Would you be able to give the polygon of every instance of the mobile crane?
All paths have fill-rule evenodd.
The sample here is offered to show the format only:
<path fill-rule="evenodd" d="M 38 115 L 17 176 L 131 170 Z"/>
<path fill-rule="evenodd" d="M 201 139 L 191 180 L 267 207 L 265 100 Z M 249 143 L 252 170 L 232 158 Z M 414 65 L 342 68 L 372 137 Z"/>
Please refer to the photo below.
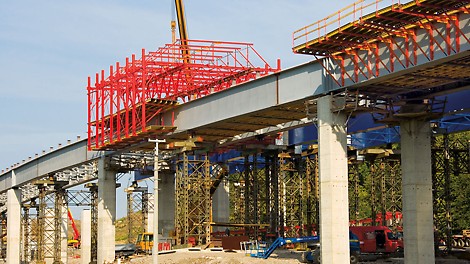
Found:
<path fill-rule="evenodd" d="M 69 208 L 68 211 L 68 217 L 71 223 L 71 224 L 73 231 L 73 238 L 68 240 L 68 244 L 69 246 L 73 246 L 75 248 L 79 248 L 80 246 L 80 234 L 77 228 L 71 212 Z"/>
<path fill-rule="evenodd" d="M 190 55 L 188 47 L 188 32 L 186 23 L 186 19 L 185 15 L 184 6 L 183 0 L 175 0 L 176 15 L 177 15 L 179 33 L 181 44 L 181 50 L 184 60 L 185 63 L 189 63 Z M 174 31 L 175 24 L 174 19 L 171 23 L 172 27 L 173 37 L 173 42 L 177 41 L 174 37 L 175 36 Z"/>

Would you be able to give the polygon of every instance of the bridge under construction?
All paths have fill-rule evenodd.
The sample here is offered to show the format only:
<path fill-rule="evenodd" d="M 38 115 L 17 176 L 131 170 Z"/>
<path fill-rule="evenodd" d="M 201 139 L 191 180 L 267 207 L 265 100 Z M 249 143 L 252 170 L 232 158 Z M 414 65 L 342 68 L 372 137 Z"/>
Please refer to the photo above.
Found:
<path fill-rule="evenodd" d="M 470 28 L 469 2 L 465 1 L 419 0 L 403 3 L 393 1 L 387 6 L 378 8 L 386 1 L 360 1 L 292 33 L 293 52 L 313 57 L 311 62 L 283 70 L 280 61 L 271 66 L 250 43 L 181 39 L 154 51 L 143 50 L 139 56 L 133 55 L 122 66 L 118 63 L 88 79 L 88 137 L 63 145 L 2 170 L 0 176 L 0 245 L 8 263 L 67 263 L 67 208 L 71 206 L 90 207 L 82 212 L 81 245 L 83 263 L 111 263 L 115 258 L 116 205 L 116 179 L 123 173 L 134 172 L 135 182 L 126 188 L 128 216 L 128 242 L 134 243 L 138 233 L 154 233 L 170 239 L 174 245 L 188 244 L 209 245 L 218 226 L 236 228 L 249 237 L 268 236 L 299 237 L 320 233 L 322 263 L 349 263 L 349 224 L 390 225 L 394 230 L 403 227 L 406 263 L 435 263 L 434 235 L 438 234 L 452 247 L 450 203 L 451 175 L 469 174 L 469 142 L 451 138 L 451 134 L 470 130 L 469 102 Z M 369 220 L 361 219 L 359 211 L 361 172 L 366 167 L 371 181 Z M 139 180 L 154 179 L 154 192 L 139 184 Z M 70 189 L 76 186 L 84 186 L 80 191 Z M 154 246 L 154 262 L 159 258 Z"/>

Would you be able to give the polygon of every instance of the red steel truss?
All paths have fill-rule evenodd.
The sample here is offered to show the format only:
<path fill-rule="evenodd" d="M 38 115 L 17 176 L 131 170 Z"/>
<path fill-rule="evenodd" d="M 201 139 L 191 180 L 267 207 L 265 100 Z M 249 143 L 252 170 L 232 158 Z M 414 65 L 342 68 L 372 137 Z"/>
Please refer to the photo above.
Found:
<path fill-rule="evenodd" d="M 117 62 L 115 67 L 111 66 L 107 78 L 104 70 L 96 74 L 94 83 L 88 77 L 88 143 L 89 149 L 99 150 L 108 149 L 118 149 L 140 141 L 149 135 L 168 132 L 174 129 L 173 124 L 164 124 L 159 115 L 177 105 L 207 95 L 279 70 L 279 60 L 277 69 L 271 68 L 265 60 L 255 51 L 252 44 L 246 43 L 197 40 L 185 40 L 183 45 L 179 40 L 172 44 L 168 44 L 154 52 L 146 53 L 143 48 L 140 60 L 133 54 L 131 59 L 127 58 L 124 67 Z M 254 64 L 263 64 L 263 67 L 258 67 Z"/>
<path fill-rule="evenodd" d="M 414 0 L 403 4 L 398 0 L 359 0 L 351 5 L 323 19 L 298 30 L 293 33 L 293 51 L 297 53 L 329 57 L 335 66 L 333 69 L 330 65 L 322 65 L 339 87 L 377 77 L 381 74 L 385 74 L 416 65 L 419 57 L 424 57 L 428 61 L 434 60 L 437 52 L 446 56 L 460 52 L 460 40 L 470 41 L 462 32 L 459 23 L 459 14 L 469 13 L 469 1 L 463 0 Z M 427 39 L 426 43 L 417 41 L 417 31 L 422 32 L 419 39 Z M 381 8 L 388 1 L 389 6 Z"/>

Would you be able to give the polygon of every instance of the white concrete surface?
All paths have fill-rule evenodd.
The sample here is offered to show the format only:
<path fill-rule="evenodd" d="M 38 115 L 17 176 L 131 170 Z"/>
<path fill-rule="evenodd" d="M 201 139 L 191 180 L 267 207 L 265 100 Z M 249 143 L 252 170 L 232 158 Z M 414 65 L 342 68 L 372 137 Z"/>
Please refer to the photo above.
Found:
<path fill-rule="evenodd" d="M 334 113 L 331 111 L 332 103 L 332 96 L 328 95 L 318 99 L 317 105 L 318 109 L 319 157 L 320 197 L 320 227 L 321 259 L 322 263 L 349 263 L 349 219 L 348 196 L 348 175 L 347 152 L 346 114 L 342 113 Z"/>
<path fill-rule="evenodd" d="M 99 159 L 98 164 L 98 252 L 97 261 L 99 264 L 110 263 L 114 263 L 115 253 L 115 231 L 116 209 L 116 181 L 115 176 L 117 174 L 113 171 L 108 169 L 106 162 L 106 157 L 104 157 Z"/>
<path fill-rule="evenodd" d="M 21 238 L 21 203 L 20 205 L 21 197 L 21 189 L 9 189 L 7 192 L 7 249 L 6 256 L 8 264 L 13 264 L 20 263 L 20 254 Z"/>
<path fill-rule="evenodd" d="M 434 248 L 433 215 L 432 184 L 431 159 L 431 130 L 429 122 L 418 120 L 401 121 L 400 131 L 401 137 L 401 153 L 402 179 L 403 211 L 403 220 L 405 252 L 405 263 L 422 264 L 435 263 Z"/>
<path fill-rule="evenodd" d="M 81 215 L 81 241 L 80 250 L 81 258 L 80 256 L 81 264 L 89 264 L 91 260 L 91 210 L 86 209 L 88 210 L 82 210 Z"/>

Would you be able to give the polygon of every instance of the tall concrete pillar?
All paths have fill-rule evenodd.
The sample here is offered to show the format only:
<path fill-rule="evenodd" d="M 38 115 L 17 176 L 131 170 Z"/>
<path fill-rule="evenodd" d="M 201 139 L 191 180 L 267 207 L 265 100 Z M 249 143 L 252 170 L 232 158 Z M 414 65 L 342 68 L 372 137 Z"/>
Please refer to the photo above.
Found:
<path fill-rule="evenodd" d="M 224 180 L 218 187 L 212 197 L 212 201 L 213 222 L 229 222 L 229 214 L 230 216 L 229 207 L 229 186 Z M 223 231 L 227 228 L 223 227 L 214 227 L 214 232 Z"/>
<path fill-rule="evenodd" d="M 333 97 L 329 95 L 321 98 L 317 101 L 318 117 L 319 155 L 320 207 L 320 225 L 321 259 L 322 263 L 349 263 L 350 258 L 349 253 L 349 222 L 348 199 L 348 177 L 347 154 L 346 114 L 342 113 L 334 113 L 331 111 Z"/>
<path fill-rule="evenodd" d="M 84 264 L 89 264 L 91 260 L 91 211 L 89 210 L 82 210 L 81 215 L 81 232 L 80 250 L 81 257 L 80 255 L 81 263 Z"/>
<path fill-rule="evenodd" d="M 402 191 L 403 199 L 403 221 L 405 252 L 405 263 L 411 263 L 422 264 L 435 262 L 434 252 L 433 211 L 432 188 L 431 155 L 431 131 L 429 122 L 418 120 L 407 120 L 401 122 L 400 130 L 401 140 Z"/>
<path fill-rule="evenodd" d="M 115 231 L 116 209 L 116 183 L 115 178 L 116 172 L 109 169 L 106 156 L 98 161 L 98 254 L 97 259 L 99 264 L 108 263 L 113 263 L 115 256 Z"/>
<path fill-rule="evenodd" d="M 158 225 L 159 227 L 159 232 L 162 236 L 166 237 L 170 237 L 170 231 L 173 231 L 175 227 L 174 225 L 175 221 L 175 175 L 172 173 L 160 172 L 159 193 L 159 213 L 158 211 L 159 221 Z"/>
<path fill-rule="evenodd" d="M 7 248 L 6 257 L 7 263 L 20 263 L 20 251 L 21 217 L 21 190 L 14 188 L 16 189 L 9 189 L 7 192 Z"/>
<path fill-rule="evenodd" d="M 61 223 L 60 224 L 61 228 L 60 232 L 61 232 L 60 240 L 61 246 L 61 261 L 63 264 L 67 264 L 68 263 L 68 259 L 67 255 L 68 251 L 68 218 L 67 211 L 68 213 L 68 208 L 66 204 L 65 204 L 61 206 L 61 214 L 60 219 Z"/>
<path fill-rule="evenodd" d="M 149 232 L 152 233 L 153 231 L 153 225 L 154 207 L 154 195 L 149 193 L 148 196 L 148 203 L 149 207 L 147 213 L 147 224 L 145 228 L 145 232 Z"/>

